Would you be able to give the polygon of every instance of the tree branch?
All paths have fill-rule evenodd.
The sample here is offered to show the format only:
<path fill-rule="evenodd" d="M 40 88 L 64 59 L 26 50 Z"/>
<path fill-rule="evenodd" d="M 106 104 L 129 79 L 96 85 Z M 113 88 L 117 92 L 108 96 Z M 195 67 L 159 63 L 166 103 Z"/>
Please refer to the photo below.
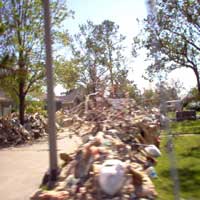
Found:
<path fill-rule="evenodd" d="M 44 73 L 42 71 L 37 77 L 37 73 L 34 74 L 31 78 L 31 80 L 30 80 L 28 85 L 24 93 L 26 95 L 29 91 L 32 85 L 38 80 L 44 77 Z"/>
<path fill-rule="evenodd" d="M 175 34 L 179 36 L 183 39 L 194 47 L 199 51 L 200 51 L 200 47 L 199 47 L 195 44 L 186 38 L 186 36 L 171 30 L 168 30 Z"/>

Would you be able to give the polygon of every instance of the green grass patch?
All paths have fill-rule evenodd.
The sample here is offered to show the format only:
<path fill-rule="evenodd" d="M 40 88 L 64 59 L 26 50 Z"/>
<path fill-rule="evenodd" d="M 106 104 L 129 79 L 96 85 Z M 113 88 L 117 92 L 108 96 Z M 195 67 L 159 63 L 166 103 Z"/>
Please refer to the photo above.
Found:
<path fill-rule="evenodd" d="M 168 112 L 167 115 L 168 118 L 171 119 L 176 118 L 176 112 Z"/>
<path fill-rule="evenodd" d="M 187 121 L 177 122 L 172 122 L 170 128 L 171 128 L 171 132 L 175 134 L 177 133 L 184 134 L 200 134 L 200 120 L 185 120 Z"/>
<path fill-rule="evenodd" d="M 175 152 L 177 163 L 177 167 L 179 176 L 180 186 L 180 195 L 182 199 L 187 200 L 200 200 L 200 192 L 199 188 L 200 184 L 200 135 L 195 135 L 193 136 L 177 136 L 173 138 L 173 142 L 175 146 Z M 158 163 L 156 167 L 157 172 L 159 177 L 153 180 L 157 190 L 159 194 L 158 200 L 174 200 L 173 193 L 173 184 L 172 180 L 170 176 L 170 166 L 168 153 L 166 151 L 166 143 L 167 139 L 165 137 L 161 143 L 162 156 L 158 159 Z"/>
<path fill-rule="evenodd" d="M 173 187 L 172 180 L 171 181 L 169 173 L 170 175 L 169 167 L 170 169 L 169 163 L 168 156 L 165 150 L 165 146 L 166 142 L 165 137 L 161 142 L 161 147 L 162 155 L 158 160 L 158 164 L 156 165 L 156 169 L 158 176 L 158 178 L 157 179 L 153 179 L 153 181 L 156 187 L 156 189 L 159 195 L 159 198 L 157 199 L 162 200 L 173 199 L 173 194 L 172 185 Z"/>

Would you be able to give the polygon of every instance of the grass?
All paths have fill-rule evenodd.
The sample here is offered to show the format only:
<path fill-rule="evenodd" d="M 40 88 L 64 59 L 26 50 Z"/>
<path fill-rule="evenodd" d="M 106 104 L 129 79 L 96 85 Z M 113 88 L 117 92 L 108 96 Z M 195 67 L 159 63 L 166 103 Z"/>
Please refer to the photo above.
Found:
<path fill-rule="evenodd" d="M 171 126 L 170 127 L 173 134 L 178 134 L 176 133 L 185 134 L 200 134 L 200 120 L 187 120 L 178 122 L 175 121 L 171 122 Z M 176 113 L 174 112 L 168 112 L 167 114 L 168 118 L 173 119 L 177 118 L 176 117 Z M 197 115 L 200 115 L 200 112 L 196 112 Z"/>
<path fill-rule="evenodd" d="M 176 113 L 174 112 L 168 112 L 167 115 L 167 117 L 171 119 L 176 118 Z"/>
<path fill-rule="evenodd" d="M 171 125 L 171 129 L 172 133 L 190 134 L 200 134 L 200 120 L 185 120 L 187 121 L 177 122 L 172 122 Z"/>
<path fill-rule="evenodd" d="M 173 138 L 173 142 L 175 147 L 175 152 L 177 163 L 177 167 L 179 176 L 180 186 L 180 193 L 181 199 L 188 200 L 200 200 L 200 192 L 199 188 L 200 184 L 200 135 L 193 135 L 191 136 L 177 136 Z M 156 167 L 157 172 L 159 177 L 153 180 L 157 190 L 159 194 L 158 200 L 174 200 L 173 193 L 173 184 L 172 180 L 170 176 L 170 166 L 169 162 L 168 155 L 165 148 L 167 139 L 165 137 L 162 141 L 161 146 L 162 156 L 158 159 L 158 163 Z"/>

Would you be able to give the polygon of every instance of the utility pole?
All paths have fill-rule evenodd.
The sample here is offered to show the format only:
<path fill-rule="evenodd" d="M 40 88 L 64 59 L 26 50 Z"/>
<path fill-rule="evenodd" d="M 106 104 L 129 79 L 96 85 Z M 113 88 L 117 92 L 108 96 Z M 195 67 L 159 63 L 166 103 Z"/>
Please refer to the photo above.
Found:
<path fill-rule="evenodd" d="M 48 127 L 49 147 L 49 157 L 50 163 L 49 174 L 50 172 L 49 182 L 53 182 L 56 181 L 58 175 L 57 154 L 56 136 L 55 117 L 55 111 L 54 90 L 53 72 L 52 63 L 52 49 L 51 28 L 51 18 L 50 11 L 49 0 L 42 0 L 44 11 L 44 18 L 45 34 L 45 38 L 46 58 L 46 67 L 47 87 L 47 98 L 48 106 L 47 104 L 48 112 Z"/>
<path fill-rule="evenodd" d="M 173 183 L 174 200 L 179 200 L 180 198 L 180 187 L 178 174 L 176 158 L 174 150 L 173 140 L 169 124 L 169 120 L 167 116 L 166 99 L 164 92 L 163 92 L 162 75 L 159 77 L 160 93 L 160 111 L 166 118 L 165 123 L 163 128 L 164 128 L 167 135 L 167 143 L 168 149 L 167 149 L 170 165 L 170 172 Z M 154 27 L 156 27 L 157 20 L 156 16 L 157 12 L 156 7 L 156 0 L 147 0 L 147 6 L 149 14 L 154 16 L 154 19 L 152 25 Z M 159 51 L 159 46 L 157 41 L 153 37 L 153 43 L 154 51 Z M 157 55 L 155 55 L 155 60 L 158 61 L 157 59 L 158 59 Z"/>
<path fill-rule="evenodd" d="M 178 173 L 177 166 L 177 162 L 176 158 L 174 145 L 173 140 L 173 138 L 170 126 L 170 121 L 168 117 L 167 116 L 168 111 L 166 105 L 166 94 L 164 94 L 163 89 L 165 87 L 163 87 L 161 79 L 160 80 L 160 96 L 161 108 L 161 112 L 166 118 L 165 122 L 163 127 L 166 133 L 167 139 L 167 152 L 169 160 L 170 168 L 170 172 L 171 178 L 173 182 L 173 188 L 174 196 L 174 200 L 179 200 L 180 198 L 180 186 Z"/>

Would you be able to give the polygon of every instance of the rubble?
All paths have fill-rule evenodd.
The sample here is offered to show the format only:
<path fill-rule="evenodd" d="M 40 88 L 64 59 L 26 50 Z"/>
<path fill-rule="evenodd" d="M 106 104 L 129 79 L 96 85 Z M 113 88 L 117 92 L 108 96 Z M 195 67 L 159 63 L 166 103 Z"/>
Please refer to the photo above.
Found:
<path fill-rule="evenodd" d="M 35 200 L 43 200 L 45 195 L 49 197 L 45 199 L 73 200 L 125 200 L 154 199 L 158 196 L 151 179 L 158 177 L 153 166 L 156 165 L 156 157 L 160 156 L 159 145 L 159 141 L 160 115 L 158 109 L 145 110 L 137 105 L 133 100 L 127 99 L 107 99 L 99 97 L 95 99 L 94 95 L 92 98 L 86 98 L 85 102 L 64 115 L 64 125 L 74 134 L 79 135 L 82 139 L 83 143 L 74 153 L 70 154 L 63 153 L 59 156 L 63 161 L 62 169 L 54 188 L 51 192 L 41 190 L 30 199 Z"/>
<path fill-rule="evenodd" d="M 37 139 L 42 137 L 46 135 L 47 123 L 45 118 L 37 113 L 36 113 L 32 115 L 25 115 L 25 122 L 23 126 L 21 125 L 19 121 L 18 114 L 14 113 L 11 113 L 13 114 L 0 118 L 0 147 L 7 147 L 12 145 L 13 146 Z"/>

